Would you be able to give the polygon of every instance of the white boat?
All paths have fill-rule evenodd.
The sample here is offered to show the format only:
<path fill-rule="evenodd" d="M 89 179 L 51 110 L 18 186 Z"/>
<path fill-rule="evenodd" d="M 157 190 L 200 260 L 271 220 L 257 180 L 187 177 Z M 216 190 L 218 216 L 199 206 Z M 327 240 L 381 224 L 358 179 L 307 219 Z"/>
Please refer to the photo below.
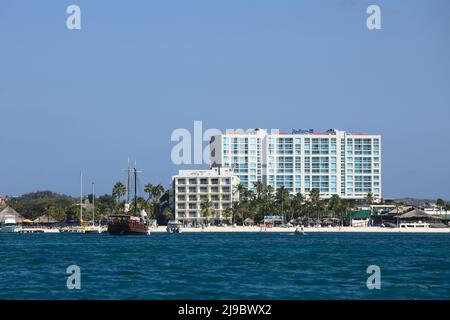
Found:
<path fill-rule="evenodd" d="M 21 228 L 21 227 L 16 221 L 16 219 L 14 215 L 5 215 L 1 222 L 1 227 L 0 232 L 3 233 L 12 233 L 19 232 Z"/>
<path fill-rule="evenodd" d="M 169 233 L 180 233 L 182 232 L 181 227 L 182 224 L 180 222 L 176 221 L 169 221 L 167 227 L 166 226 L 166 231 Z"/>

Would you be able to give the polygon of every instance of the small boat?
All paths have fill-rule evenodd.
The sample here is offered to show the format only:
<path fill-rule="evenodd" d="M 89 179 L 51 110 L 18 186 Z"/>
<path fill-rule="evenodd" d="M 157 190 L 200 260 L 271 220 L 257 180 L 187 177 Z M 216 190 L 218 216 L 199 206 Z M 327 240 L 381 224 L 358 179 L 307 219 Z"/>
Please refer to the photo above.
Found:
<path fill-rule="evenodd" d="M 298 226 L 294 232 L 295 234 L 300 235 L 306 235 L 306 232 L 305 234 L 304 229 L 302 225 L 299 231 L 299 229 Z"/>
<path fill-rule="evenodd" d="M 1 222 L 1 227 L 0 232 L 3 233 L 12 233 L 19 232 L 21 228 L 21 227 L 16 221 L 16 217 L 13 215 L 5 215 Z"/>
<path fill-rule="evenodd" d="M 166 226 L 166 231 L 169 233 L 181 233 L 181 222 L 175 221 L 169 221 L 167 227 Z"/>

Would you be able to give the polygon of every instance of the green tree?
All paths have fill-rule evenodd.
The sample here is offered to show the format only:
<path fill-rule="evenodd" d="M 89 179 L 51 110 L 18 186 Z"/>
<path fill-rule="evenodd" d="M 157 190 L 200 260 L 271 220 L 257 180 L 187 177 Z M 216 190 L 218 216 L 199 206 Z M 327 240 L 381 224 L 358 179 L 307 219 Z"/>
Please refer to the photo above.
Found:
<path fill-rule="evenodd" d="M 283 217 L 283 221 L 286 221 L 286 211 L 289 211 L 290 204 L 289 191 L 283 186 L 284 187 L 279 188 L 276 193 L 276 202 Z"/>
<path fill-rule="evenodd" d="M 298 218 L 302 212 L 303 212 L 305 199 L 303 195 L 299 192 L 292 197 L 291 204 L 291 208 L 293 215 L 294 218 Z"/>
<path fill-rule="evenodd" d="M 222 215 L 225 219 L 231 223 L 233 223 L 233 209 L 231 208 L 226 208 L 222 213 Z M 231 217 L 231 221 L 230 219 Z"/>
<path fill-rule="evenodd" d="M 310 192 L 309 196 L 310 204 L 310 208 L 314 214 L 315 213 L 317 216 L 318 220 L 320 220 L 320 212 L 322 208 L 322 206 L 320 198 L 320 193 L 319 189 L 312 189 Z"/>
<path fill-rule="evenodd" d="M 332 217 L 336 218 L 339 217 L 340 213 L 342 209 L 342 202 L 340 197 L 339 196 L 339 195 L 334 194 L 328 201 L 327 205 L 327 209 L 332 213 Z"/>
<path fill-rule="evenodd" d="M 154 186 L 152 185 L 154 184 L 149 183 L 144 186 L 144 192 L 148 194 L 147 202 L 148 201 L 149 201 L 152 196 Z"/>
<path fill-rule="evenodd" d="M 121 182 L 117 182 L 113 187 L 112 191 L 112 195 L 116 200 L 116 204 L 119 204 L 122 197 L 126 195 L 127 189 L 126 191 L 126 186 L 122 183 Z"/>
<path fill-rule="evenodd" d="M 212 204 L 210 201 L 206 201 L 202 203 L 201 204 L 201 214 L 202 218 L 204 218 L 206 222 L 206 225 L 208 225 L 209 221 L 210 216 L 211 218 L 212 212 Z"/>
<path fill-rule="evenodd" d="M 162 213 L 163 217 L 167 220 L 165 221 L 169 221 L 173 216 L 172 210 L 168 207 L 165 207 Z"/>

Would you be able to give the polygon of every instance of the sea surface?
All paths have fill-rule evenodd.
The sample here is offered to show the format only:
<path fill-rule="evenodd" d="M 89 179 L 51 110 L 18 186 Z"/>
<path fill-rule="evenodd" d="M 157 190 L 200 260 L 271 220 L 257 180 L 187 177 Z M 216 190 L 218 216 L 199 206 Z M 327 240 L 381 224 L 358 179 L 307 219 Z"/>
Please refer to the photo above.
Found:
<path fill-rule="evenodd" d="M 0 299 L 450 299 L 450 234 L 340 233 L 310 233 L 303 236 L 285 233 L 191 233 L 177 234 L 155 233 L 149 236 L 123 236 L 71 234 L 0 234 Z M 381 289 L 368 290 L 366 282 L 369 276 L 366 269 L 371 265 L 379 266 L 381 274 Z M 70 275 L 66 272 L 69 265 L 79 265 L 81 289 L 67 289 L 67 280 Z"/>

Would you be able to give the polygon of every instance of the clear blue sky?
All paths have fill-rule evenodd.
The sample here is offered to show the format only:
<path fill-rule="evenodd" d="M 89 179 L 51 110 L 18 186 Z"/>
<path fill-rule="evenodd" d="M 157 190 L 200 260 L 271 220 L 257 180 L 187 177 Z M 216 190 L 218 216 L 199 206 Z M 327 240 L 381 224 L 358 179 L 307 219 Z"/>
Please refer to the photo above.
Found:
<path fill-rule="evenodd" d="M 194 120 L 203 120 L 205 128 L 313 128 L 317 130 L 336 129 L 382 134 L 383 142 L 383 193 L 385 197 L 411 196 L 450 199 L 450 1 L 343 1 L 190 0 L 156 1 L 35 1 L 1 0 L 0 9 L 0 193 L 13 195 L 44 189 L 75 195 L 79 189 L 79 171 L 83 169 L 87 182 L 95 179 L 98 193 L 110 192 L 114 181 L 123 180 L 127 157 L 137 160 L 143 172 L 141 181 L 168 185 L 173 174 L 180 168 L 170 163 L 171 133 L 176 128 L 192 128 Z M 366 27 L 366 9 L 369 4 L 378 4 L 382 11 L 382 31 L 369 31 Z M 82 30 L 66 30 L 66 7 L 71 4 L 80 5 L 82 12 Z"/>

